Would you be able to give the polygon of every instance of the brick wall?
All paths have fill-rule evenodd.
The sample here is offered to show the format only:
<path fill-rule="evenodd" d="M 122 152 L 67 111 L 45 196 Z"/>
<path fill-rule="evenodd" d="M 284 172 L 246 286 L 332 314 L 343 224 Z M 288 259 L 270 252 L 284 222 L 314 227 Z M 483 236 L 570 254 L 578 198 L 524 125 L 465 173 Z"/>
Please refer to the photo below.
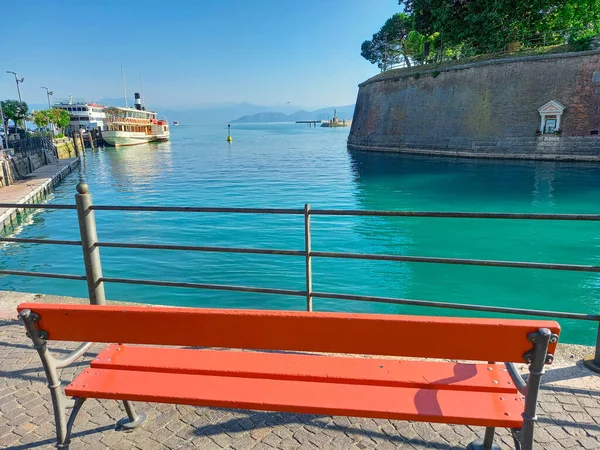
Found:
<path fill-rule="evenodd" d="M 348 142 L 349 147 L 358 149 L 470 156 L 553 159 L 600 159 L 600 135 L 591 135 L 591 130 L 600 130 L 600 79 L 600 50 L 585 52 L 534 56 L 473 63 L 434 71 L 424 69 L 417 77 L 404 75 L 402 70 L 385 73 L 368 80 L 360 85 L 356 108 Z M 551 100 L 556 100 L 566 107 L 561 122 L 562 135 L 558 136 L 535 136 L 541 120 L 538 109 Z"/>

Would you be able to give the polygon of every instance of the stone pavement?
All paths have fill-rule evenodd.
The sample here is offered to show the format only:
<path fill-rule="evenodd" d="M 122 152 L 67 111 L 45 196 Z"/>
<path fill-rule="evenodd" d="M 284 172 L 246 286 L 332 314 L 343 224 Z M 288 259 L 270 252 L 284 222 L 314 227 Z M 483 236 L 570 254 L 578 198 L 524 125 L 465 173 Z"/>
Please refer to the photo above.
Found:
<path fill-rule="evenodd" d="M 32 203 L 37 202 L 43 198 L 52 190 L 53 186 L 58 183 L 79 164 L 79 158 L 70 158 L 66 159 L 60 159 L 47 165 L 41 167 L 26 176 L 25 179 L 17 181 L 9 186 L 0 187 L 0 203 Z M 9 226 L 16 213 L 14 208 L 6 208 L 0 207 L 0 230 L 5 226 Z"/>
<path fill-rule="evenodd" d="M 483 429 L 475 427 L 414 423 L 397 421 L 229 410 L 160 404 L 136 403 L 137 410 L 147 412 L 150 418 L 142 428 L 131 432 L 115 431 L 115 422 L 126 415 L 120 403 L 109 400 L 98 401 L 91 399 L 85 403 L 75 423 L 71 449 L 178 449 L 188 448 L 211 449 L 314 449 L 463 448 L 478 436 L 483 436 Z M 37 449 L 51 449 L 55 441 L 54 426 L 49 393 L 39 359 L 16 316 L 14 305 L 26 301 L 63 302 L 82 302 L 82 300 L 31 294 L 0 292 L 0 447 L 14 450 Z M 539 410 L 539 427 L 536 431 L 537 448 L 550 450 L 567 448 L 600 449 L 600 377 L 583 368 L 580 362 L 582 355 L 590 352 L 590 347 L 559 345 L 561 350 L 552 369 L 545 375 Z M 63 369 L 61 378 L 66 385 L 103 346 L 97 345 L 74 367 Z M 514 449 L 507 430 L 498 430 L 503 448 Z M 54 343 L 51 348 L 58 354 L 65 353 L 76 345 Z"/>

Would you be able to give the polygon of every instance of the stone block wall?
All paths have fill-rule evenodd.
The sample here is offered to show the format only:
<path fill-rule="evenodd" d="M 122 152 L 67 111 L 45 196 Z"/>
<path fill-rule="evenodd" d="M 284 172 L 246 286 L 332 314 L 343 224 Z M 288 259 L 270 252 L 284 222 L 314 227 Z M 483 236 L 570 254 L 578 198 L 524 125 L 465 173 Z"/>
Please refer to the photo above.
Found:
<path fill-rule="evenodd" d="M 11 182 L 21 179 L 32 172 L 43 166 L 48 162 L 47 157 L 41 149 L 39 152 L 35 152 L 30 155 L 15 154 L 10 161 L 10 170 L 9 177 Z"/>
<path fill-rule="evenodd" d="M 349 148 L 459 156 L 508 158 L 600 160 L 600 134 L 591 134 L 600 129 L 600 50 L 584 52 L 533 56 L 479 62 L 428 71 L 426 65 L 418 76 L 405 74 L 400 70 L 383 73 L 361 84 L 348 143 Z M 541 118 L 538 109 L 551 100 L 557 101 L 566 107 L 561 119 L 561 135 L 536 135 L 536 130 L 540 128 Z"/>
<path fill-rule="evenodd" d="M 61 142 L 56 142 L 57 152 L 60 159 L 72 158 L 76 156 L 76 153 L 74 147 L 73 141 L 70 139 L 66 139 Z"/>

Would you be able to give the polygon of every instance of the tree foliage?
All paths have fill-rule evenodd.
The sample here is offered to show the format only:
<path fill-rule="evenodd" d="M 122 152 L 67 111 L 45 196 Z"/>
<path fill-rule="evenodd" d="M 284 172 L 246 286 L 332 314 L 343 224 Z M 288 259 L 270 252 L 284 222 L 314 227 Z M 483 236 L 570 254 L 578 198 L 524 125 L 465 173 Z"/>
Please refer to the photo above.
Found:
<path fill-rule="evenodd" d="M 49 114 L 48 116 L 49 111 L 47 110 L 38 110 L 33 112 L 33 120 L 39 129 L 46 127 L 49 125 L 50 121 Z"/>
<path fill-rule="evenodd" d="M 361 46 L 361 55 L 370 62 L 379 66 L 383 71 L 402 60 L 403 60 L 407 66 L 411 66 L 410 55 L 410 49 L 407 45 L 407 41 L 410 34 L 413 29 L 413 24 L 412 17 L 403 13 L 397 13 L 385 22 L 385 23 L 377 33 L 373 34 L 372 39 L 364 41 Z"/>
<path fill-rule="evenodd" d="M 28 107 L 27 103 L 14 100 L 6 100 L 1 102 L 3 113 L 5 117 L 5 127 L 7 130 L 8 124 L 8 120 L 12 120 L 15 124 L 15 133 L 17 130 L 17 124 L 24 120 L 28 117 Z"/>
<path fill-rule="evenodd" d="M 59 108 L 54 108 L 48 112 L 49 119 L 50 123 L 57 125 L 60 129 L 64 130 L 68 126 L 70 119 L 68 112 L 66 110 Z"/>
<path fill-rule="evenodd" d="M 544 44 L 542 37 L 552 33 L 558 33 L 564 40 L 585 37 L 599 32 L 600 16 L 600 2 L 596 0 L 398 0 L 407 12 L 413 15 L 414 28 L 423 35 L 430 35 L 435 32 L 440 33 L 440 38 L 446 46 L 466 45 L 485 53 L 504 49 L 507 43 L 515 41 Z"/>

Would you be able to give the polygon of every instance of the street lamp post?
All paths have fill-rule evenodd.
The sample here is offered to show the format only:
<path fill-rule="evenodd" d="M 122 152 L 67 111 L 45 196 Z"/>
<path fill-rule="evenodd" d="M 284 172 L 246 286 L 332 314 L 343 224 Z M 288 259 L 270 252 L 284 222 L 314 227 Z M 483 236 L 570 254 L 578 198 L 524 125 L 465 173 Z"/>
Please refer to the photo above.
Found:
<path fill-rule="evenodd" d="M 46 90 L 47 92 L 48 106 L 50 110 L 51 108 L 50 96 L 54 95 L 53 94 L 53 91 L 49 90 L 49 88 L 47 87 L 41 87 L 41 88 Z"/>
<path fill-rule="evenodd" d="M 48 103 L 49 111 L 52 107 L 51 106 L 50 96 L 53 95 L 53 91 L 49 90 L 49 88 L 48 87 L 44 87 L 42 86 L 41 88 L 46 90 L 47 94 Z M 55 132 L 54 128 L 54 124 L 52 124 L 51 127 L 51 134 L 53 138 Z"/>
<path fill-rule="evenodd" d="M 8 149 L 8 128 L 7 126 L 5 130 L 4 128 L 4 133 L 2 139 L 0 139 L 0 147 L 7 149 Z M 3 128 L 5 125 L 4 115 L 1 102 L 0 103 L 0 124 Z"/>
<path fill-rule="evenodd" d="M 20 83 L 24 83 L 24 78 L 19 79 L 17 73 L 12 71 L 7 71 L 7 73 L 11 73 L 14 74 L 18 92 L 19 102 L 22 102 L 22 100 L 20 88 Z M 18 125 L 16 119 L 15 122 L 15 134 L 18 134 Z M 25 133 L 27 129 L 26 120 L 24 120 L 24 123 Z"/>
<path fill-rule="evenodd" d="M 19 101 L 22 102 L 20 87 L 19 85 L 24 82 L 24 78 L 19 79 L 17 73 L 12 71 L 7 71 L 7 73 L 11 73 L 14 74 L 18 92 Z"/>

